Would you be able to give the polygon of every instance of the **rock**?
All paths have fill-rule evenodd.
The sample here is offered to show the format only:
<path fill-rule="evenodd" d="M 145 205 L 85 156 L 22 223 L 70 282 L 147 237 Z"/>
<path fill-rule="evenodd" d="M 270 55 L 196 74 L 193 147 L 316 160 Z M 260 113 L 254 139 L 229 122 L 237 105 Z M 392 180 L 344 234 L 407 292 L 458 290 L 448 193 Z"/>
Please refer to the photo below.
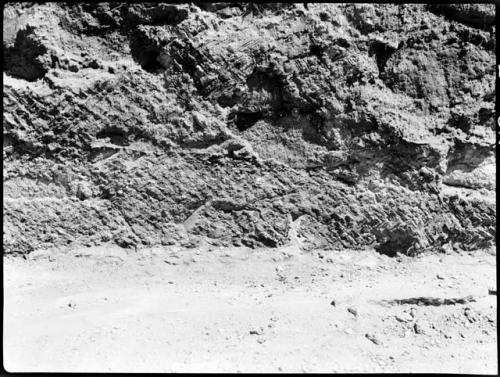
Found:
<path fill-rule="evenodd" d="M 358 316 L 358 312 L 357 309 L 353 308 L 354 307 L 350 307 L 346 309 L 348 310 L 347 311 L 352 314 L 352 315 L 356 317 Z"/>
<path fill-rule="evenodd" d="M 418 320 L 420 321 L 415 322 L 414 326 L 414 330 L 416 334 L 424 335 L 429 333 L 430 326 L 429 326 L 428 322 L 422 320 Z"/>
<path fill-rule="evenodd" d="M 397 320 L 404 323 L 413 321 L 413 317 L 411 314 L 404 312 L 403 313 L 396 315 L 395 316 L 396 320 Z"/>
<path fill-rule="evenodd" d="M 334 300 L 332 300 L 330 304 L 332 306 L 336 306 L 336 301 Z"/>
<path fill-rule="evenodd" d="M 444 280 L 445 278 L 446 277 L 442 274 L 439 274 L 439 272 L 436 276 L 437 279 Z"/>
<path fill-rule="evenodd" d="M 378 337 L 375 335 L 370 333 L 366 333 L 365 336 L 368 339 L 373 343 L 377 345 L 381 345 L 382 344 Z"/>
<path fill-rule="evenodd" d="M 470 323 L 478 322 L 480 319 L 480 317 L 478 313 L 469 307 L 465 307 L 464 310 L 464 314 L 467 319 Z"/>
<path fill-rule="evenodd" d="M 88 199 L 92 197 L 92 190 L 89 182 L 78 182 L 77 187 L 76 196 L 81 200 L 83 200 Z"/>
<path fill-rule="evenodd" d="M 249 334 L 252 335 L 263 335 L 264 333 L 264 329 L 265 328 L 261 327 L 257 329 L 253 329 L 249 331 Z"/>

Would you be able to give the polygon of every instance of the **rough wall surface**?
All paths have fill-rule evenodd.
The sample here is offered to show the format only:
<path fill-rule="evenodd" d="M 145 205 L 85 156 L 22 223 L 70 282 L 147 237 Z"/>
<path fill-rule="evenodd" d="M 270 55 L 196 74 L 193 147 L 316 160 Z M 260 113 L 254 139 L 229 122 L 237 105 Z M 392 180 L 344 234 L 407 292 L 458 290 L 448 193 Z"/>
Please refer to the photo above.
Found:
<path fill-rule="evenodd" d="M 89 246 L 112 242 L 127 248 L 177 244 L 194 247 L 200 243 L 276 247 L 297 241 L 302 249 L 374 247 L 390 256 L 398 252 L 412 255 L 427 250 L 488 248 L 495 244 L 496 218 L 495 187 L 495 5 L 285 4 L 179 4 L 157 3 L 127 4 L 113 2 L 85 5 L 14 3 L 4 6 L 4 157 L 4 253 L 26 253 L 41 248 L 81 244 Z"/>

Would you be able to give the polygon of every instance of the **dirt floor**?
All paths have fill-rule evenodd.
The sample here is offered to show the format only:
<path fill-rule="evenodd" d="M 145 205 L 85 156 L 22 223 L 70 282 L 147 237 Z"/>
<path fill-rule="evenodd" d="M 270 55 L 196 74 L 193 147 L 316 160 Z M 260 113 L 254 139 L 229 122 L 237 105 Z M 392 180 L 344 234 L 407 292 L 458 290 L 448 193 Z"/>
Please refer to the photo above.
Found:
<path fill-rule="evenodd" d="M 489 289 L 496 289 L 495 256 L 484 252 L 464 254 L 390 258 L 370 251 L 358 251 L 299 253 L 294 249 L 252 250 L 247 249 L 179 250 L 167 248 L 130 252 L 111 246 L 98 248 L 31 254 L 27 259 L 4 257 L 4 367 L 11 372 L 294 372 L 384 372 L 497 373 L 497 316 L 496 295 L 489 294 Z"/>

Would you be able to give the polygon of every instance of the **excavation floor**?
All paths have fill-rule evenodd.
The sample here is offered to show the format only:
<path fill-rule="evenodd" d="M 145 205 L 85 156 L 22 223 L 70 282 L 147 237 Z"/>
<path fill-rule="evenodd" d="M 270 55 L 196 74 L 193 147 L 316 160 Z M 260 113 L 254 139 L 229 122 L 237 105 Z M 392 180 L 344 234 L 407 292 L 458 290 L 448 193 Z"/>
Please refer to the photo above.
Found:
<path fill-rule="evenodd" d="M 4 257 L 4 367 L 12 372 L 363 372 L 497 373 L 497 315 L 496 296 L 488 293 L 488 289 L 496 289 L 495 256 L 482 252 L 458 255 L 429 255 L 416 258 L 390 258 L 371 251 L 357 251 L 300 253 L 285 249 L 250 250 L 246 249 L 181 250 L 161 249 L 129 252 L 109 246 L 32 254 L 28 259 Z"/>

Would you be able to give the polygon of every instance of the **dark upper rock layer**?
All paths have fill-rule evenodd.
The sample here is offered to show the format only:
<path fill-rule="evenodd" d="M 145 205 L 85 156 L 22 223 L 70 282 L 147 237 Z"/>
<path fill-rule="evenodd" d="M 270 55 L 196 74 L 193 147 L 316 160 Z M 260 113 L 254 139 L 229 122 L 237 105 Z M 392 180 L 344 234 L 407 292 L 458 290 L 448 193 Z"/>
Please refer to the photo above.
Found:
<path fill-rule="evenodd" d="M 203 241 L 215 244 L 278 247 L 294 242 L 303 249 L 372 247 L 391 256 L 398 252 L 414 255 L 425 250 L 488 248 L 495 244 L 495 44 L 495 5 L 290 4 L 208 3 L 195 5 L 160 3 L 109 3 L 67 5 L 63 3 L 30 4 L 10 2 L 4 9 L 4 252 L 25 253 L 41 248 L 114 242 L 124 247 L 162 245 L 195 246 Z"/>

